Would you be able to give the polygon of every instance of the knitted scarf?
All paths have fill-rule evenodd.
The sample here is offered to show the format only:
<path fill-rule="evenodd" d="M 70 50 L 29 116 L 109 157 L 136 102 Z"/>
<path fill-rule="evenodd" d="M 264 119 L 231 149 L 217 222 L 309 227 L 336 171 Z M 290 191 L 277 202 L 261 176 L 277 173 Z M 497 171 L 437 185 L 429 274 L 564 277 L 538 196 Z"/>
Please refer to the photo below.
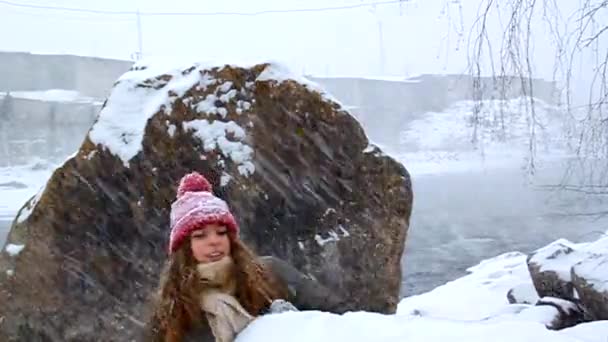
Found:
<path fill-rule="evenodd" d="M 200 300 L 201 308 L 205 313 L 210 326 L 217 342 L 233 342 L 236 337 L 254 318 L 245 310 L 234 296 L 236 291 L 236 280 L 234 274 L 234 264 L 232 258 L 226 257 L 216 262 L 197 265 L 197 270 L 201 279 L 206 285 L 205 290 L 201 293 Z"/>

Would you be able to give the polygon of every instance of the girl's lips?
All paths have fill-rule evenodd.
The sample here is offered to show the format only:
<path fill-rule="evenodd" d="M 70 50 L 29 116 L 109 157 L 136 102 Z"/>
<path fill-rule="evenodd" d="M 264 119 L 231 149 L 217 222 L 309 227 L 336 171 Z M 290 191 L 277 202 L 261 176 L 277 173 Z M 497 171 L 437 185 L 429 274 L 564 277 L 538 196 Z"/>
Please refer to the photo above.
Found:
<path fill-rule="evenodd" d="M 207 257 L 213 261 L 217 261 L 223 258 L 224 257 L 224 253 L 218 252 L 213 252 L 215 253 L 208 254 Z"/>

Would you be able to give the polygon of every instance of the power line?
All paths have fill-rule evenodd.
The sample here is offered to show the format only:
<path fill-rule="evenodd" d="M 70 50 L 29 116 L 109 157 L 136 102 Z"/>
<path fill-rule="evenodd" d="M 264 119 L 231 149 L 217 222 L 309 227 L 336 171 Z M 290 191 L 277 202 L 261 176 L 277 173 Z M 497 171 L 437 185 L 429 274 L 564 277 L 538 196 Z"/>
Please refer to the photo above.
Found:
<path fill-rule="evenodd" d="M 121 23 L 134 22 L 136 18 L 129 16 L 101 16 L 93 14 L 87 14 L 78 12 L 57 12 L 50 16 L 48 12 L 36 11 L 28 11 L 27 9 L 20 7 L 8 7 L 3 10 L 2 15 L 24 15 L 37 18 L 41 18 L 45 21 L 58 22 L 71 21 L 79 22 L 86 21 L 84 22 L 105 23 Z M 2 4 L 0 1 L 0 9 Z"/>
<path fill-rule="evenodd" d="M 16 7 L 37 9 L 50 10 L 63 11 L 84 13 L 93 14 L 119 15 L 132 15 L 137 13 L 133 11 L 110 11 L 90 9 L 78 8 L 65 7 L 57 6 L 49 6 L 29 4 L 22 4 L 9 1 L 0 0 L 0 4 Z"/>
<path fill-rule="evenodd" d="M 318 12 L 346 10 L 366 7 L 387 5 L 401 3 L 409 1 L 410 0 L 392 0 L 378 1 L 363 3 L 330 7 L 290 9 L 273 9 L 248 12 L 231 12 L 227 11 L 209 12 L 147 12 L 127 11 L 118 11 L 78 8 L 57 6 L 49 6 L 17 3 L 10 1 L 0 0 L 0 4 L 16 7 L 36 9 L 75 12 L 82 13 L 106 15 L 131 15 L 152 16 L 256 16 L 268 14 L 293 13 Z"/>
<path fill-rule="evenodd" d="M 338 6 L 333 7 L 313 8 L 287 9 L 265 10 L 250 12 L 179 12 L 165 13 L 143 12 L 142 15 L 153 16 L 162 16 L 166 15 L 171 16 L 219 16 L 223 15 L 244 16 L 255 16 L 269 14 L 292 13 L 319 12 L 345 10 L 373 6 L 377 6 L 393 4 L 404 2 L 409 0 L 389 0 L 385 1 L 380 1 L 348 5 Z"/>

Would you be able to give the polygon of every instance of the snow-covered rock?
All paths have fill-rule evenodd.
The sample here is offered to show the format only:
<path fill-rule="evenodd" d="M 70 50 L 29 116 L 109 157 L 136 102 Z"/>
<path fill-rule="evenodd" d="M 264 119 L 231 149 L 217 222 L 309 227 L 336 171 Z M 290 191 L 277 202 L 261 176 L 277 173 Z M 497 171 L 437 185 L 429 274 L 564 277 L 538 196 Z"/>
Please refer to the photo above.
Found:
<path fill-rule="evenodd" d="M 564 239 L 560 239 L 538 250 L 529 256 L 527 261 L 529 270 L 535 287 L 537 292 L 540 297 L 554 297 L 568 299 L 575 299 L 571 276 L 570 272 L 573 265 L 580 261 L 585 256 L 584 252 L 581 252 L 576 245 Z"/>
<path fill-rule="evenodd" d="M 528 265 L 537 293 L 543 297 L 556 297 L 576 303 L 582 310 L 582 317 L 576 318 L 567 318 L 572 322 L 576 321 L 608 319 L 608 237 L 604 237 L 592 242 L 575 244 L 562 238 L 538 250 L 528 258 Z"/>
<path fill-rule="evenodd" d="M 584 259 L 572 267 L 572 273 L 573 285 L 580 298 L 581 303 L 594 320 L 608 320 L 608 238 L 604 238 L 592 244 L 586 249 L 589 255 Z"/>
<path fill-rule="evenodd" d="M 543 297 L 535 304 L 540 307 L 545 306 L 556 308 L 557 313 L 552 321 L 547 324 L 548 328 L 558 330 L 574 326 L 587 320 L 581 307 L 575 303 L 564 299 L 552 297 Z"/>

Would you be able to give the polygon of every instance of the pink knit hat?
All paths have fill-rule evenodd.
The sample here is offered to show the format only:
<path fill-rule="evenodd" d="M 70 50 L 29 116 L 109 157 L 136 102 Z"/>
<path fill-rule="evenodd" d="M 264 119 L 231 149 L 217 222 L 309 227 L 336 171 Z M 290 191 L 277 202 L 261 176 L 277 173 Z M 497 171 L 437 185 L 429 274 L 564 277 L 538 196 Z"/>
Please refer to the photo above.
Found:
<path fill-rule="evenodd" d="M 179 187 L 177 191 L 177 197 L 176 201 L 172 203 L 170 217 L 171 232 L 170 236 L 169 253 L 175 252 L 192 232 L 208 224 L 218 224 L 226 226 L 230 233 L 237 235 L 239 230 L 238 226 L 226 202 L 212 194 L 212 187 L 205 177 L 195 171 L 186 175 L 181 179 Z"/>

